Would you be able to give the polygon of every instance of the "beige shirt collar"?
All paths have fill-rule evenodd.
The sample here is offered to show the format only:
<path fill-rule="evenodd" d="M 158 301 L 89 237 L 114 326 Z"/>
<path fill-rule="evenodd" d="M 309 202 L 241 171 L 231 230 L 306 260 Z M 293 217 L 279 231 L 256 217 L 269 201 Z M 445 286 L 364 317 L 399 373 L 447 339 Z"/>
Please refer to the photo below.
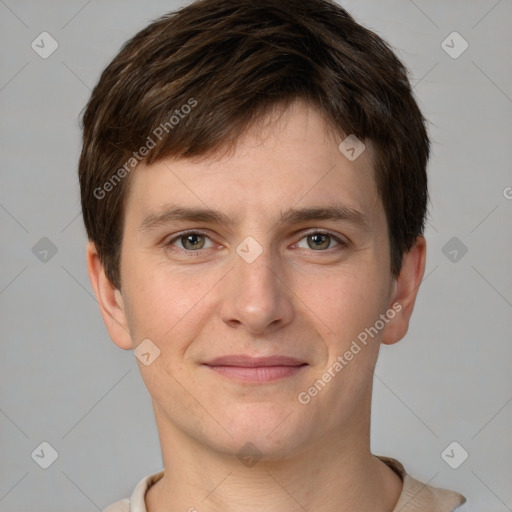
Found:
<path fill-rule="evenodd" d="M 451 512 L 457 507 L 466 502 L 466 498 L 460 494 L 450 490 L 432 487 L 417 480 L 408 475 L 400 462 L 392 458 L 379 456 L 378 458 L 384 462 L 400 476 L 403 482 L 403 489 L 398 501 L 393 512 Z"/>
<path fill-rule="evenodd" d="M 393 512 L 451 512 L 460 505 L 466 502 L 466 498 L 460 494 L 449 490 L 432 487 L 413 478 L 407 474 L 402 464 L 393 458 L 377 457 L 384 462 L 400 476 L 403 482 L 403 489 L 396 506 Z M 145 494 L 150 487 L 164 476 L 164 470 L 141 479 L 135 488 L 130 499 L 121 500 L 107 508 L 104 512 L 147 512 L 145 504 Z"/>

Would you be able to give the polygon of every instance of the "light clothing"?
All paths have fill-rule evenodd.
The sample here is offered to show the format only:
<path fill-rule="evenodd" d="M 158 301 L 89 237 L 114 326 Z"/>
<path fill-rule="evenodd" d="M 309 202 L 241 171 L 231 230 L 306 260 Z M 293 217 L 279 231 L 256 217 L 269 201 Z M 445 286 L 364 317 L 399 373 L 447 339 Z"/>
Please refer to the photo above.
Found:
<path fill-rule="evenodd" d="M 451 512 L 457 509 L 457 512 L 464 512 L 465 507 L 457 508 L 465 502 L 466 498 L 458 493 L 444 489 L 436 488 L 424 484 L 408 475 L 401 463 L 394 459 L 386 457 L 378 457 L 399 475 L 403 482 L 403 488 L 396 506 L 393 512 Z M 103 512 L 147 512 L 144 499 L 147 489 L 165 475 L 163 471 L 144 477 L 136 486 L 130 499 L 120 500 L 109 507 Z"/>

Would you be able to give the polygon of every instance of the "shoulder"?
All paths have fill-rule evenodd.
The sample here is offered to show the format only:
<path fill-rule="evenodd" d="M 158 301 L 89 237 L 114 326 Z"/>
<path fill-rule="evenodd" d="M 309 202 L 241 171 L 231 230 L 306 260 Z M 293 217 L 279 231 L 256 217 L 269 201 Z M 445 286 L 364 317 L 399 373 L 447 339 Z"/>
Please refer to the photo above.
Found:
<path fill-rule="evenodd" d="M 401 510 L 400 504 L 404 507 L 408 504 L 412 510 L 433 510 L 441 512 L 462 512 L 467 509 L 461 509 L 460 506 L 466 504 L 466 498 L 458 492 L 443 488 L 434 487 L 417 480 L 406 474 L 404 478 L 404 483 L 402 495 L 397 506 L 397 510 Z"/>
<path fill-rule="evenodd" d="M 149 475 L 141 479 L 136 486 L 130 498 L 118 501 L 106 508 L 103 512 L 146 512 L 145 497 L 147 490 L 155 483 L 163 477 L 164 471 L 162 471 Z"/>
<path fill-rule="evenodd" d="M 102 512 L 130 512 L 130 501 L 127 499 L 123 499 L 111 505 Z"/>
<path fill-rule="evenodd" d="M 433 487 L 415 479 L 408 474 L 400 462 L 392 458 L 379 456 L 378 458 L 385 463 L 399 475 L 403 482 L 402 492 L 396 505 L 394 512 L 418 512 L 422 511 L 429 512 L 470 512 L 465 508 L 460 508 L 466 501 L 465 497 L 457 492 L 442 488 Z"/>

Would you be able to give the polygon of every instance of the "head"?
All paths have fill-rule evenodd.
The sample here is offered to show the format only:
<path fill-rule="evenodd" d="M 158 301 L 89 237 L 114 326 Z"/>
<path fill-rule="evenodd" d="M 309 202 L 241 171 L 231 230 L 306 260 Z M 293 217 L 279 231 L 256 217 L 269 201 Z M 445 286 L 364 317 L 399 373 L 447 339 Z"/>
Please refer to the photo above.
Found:
<path fill-rule="evenodd" d="M 381 342 L 394 343 L 405 335 L 425 263 L 424 227 L 428 197 L 426 171 L 429 143 L 423 118 L 414 99 L 405 69 L 384 41 L 355 22 L 341 7 L 327 0 L 201 0 L 157 20 L 128 41 L 101 76 L 83 115 L 84 136 L 79 168 L 83 217 L 89 239 L 88 270 L 111 338 L 120 348 L 131 349 L 148 339 L 161 353 L 149 366 L 138 362 L 160 421 L 197 440 L 228 452 L 252 441 L 266 454 L 283 455 L 313 444 L 320 434 L 368 417 L 372 375 Z M 302 364 L 292 375 L 258 385 L 231 379 L 211 368 L 214 358 L 234 354 L 293 357 Z M 273 428 L 289 413 L 289 419 L 274 433 Z M 345 139 L 356 142 L 356 156 Z"/>

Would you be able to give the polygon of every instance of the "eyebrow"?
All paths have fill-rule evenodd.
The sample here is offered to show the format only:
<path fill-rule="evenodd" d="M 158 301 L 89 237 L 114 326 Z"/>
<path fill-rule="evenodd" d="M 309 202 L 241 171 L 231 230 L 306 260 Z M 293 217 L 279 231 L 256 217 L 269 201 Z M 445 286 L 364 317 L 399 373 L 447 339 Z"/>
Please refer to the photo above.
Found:
<path fill-rule="evenodd" d="M 361 212 L 347 206 L 338 205 L 334 206 L 314 208 L 291 209 L 281 215 L 279 223 L 287 223 L 292 224 L 307 221 L 322 220 L 339 221 L 343 221 L 351 223 L 365 231 L 370 231 L 370 223 L 366 216 Z"/>
<path fill-rule="evenodd" d="M 146 231 L 165 226 L 173 222 L 198 222 L 216 224 L 224 224 L 230 226 L 234 224 L 234 220 L 220 212 L 209 209 L 193 208 L 177 207 L 167 206 L 163 211 L 149 214 L 143 221 L 139 227 L 139 231 Z"/>
<path fill-rule="evenodd" d="M 169 205 L 158 212 L 152 213 L 145 217 L 138 229 L 141 231 L 149 231 L 160 227 L 164 227 L 174 222 L 192 222 L 216 224 L 231 227 L 236 223 L 237 219 L 233 219 L 221 212 L 209 209 L 197 208 L 175 207 Z M 368 218 L 361 212 L 348 206 L 340 205 L 312 208 L 303 208 L 299 209 L 293 208 L 281 213 L 280 217 L 276 224 L 291 224 L 309 221 L 323 220 L 340 221 L 348 222 L 365 231 L 370 231 L 370 224 Z"/>

